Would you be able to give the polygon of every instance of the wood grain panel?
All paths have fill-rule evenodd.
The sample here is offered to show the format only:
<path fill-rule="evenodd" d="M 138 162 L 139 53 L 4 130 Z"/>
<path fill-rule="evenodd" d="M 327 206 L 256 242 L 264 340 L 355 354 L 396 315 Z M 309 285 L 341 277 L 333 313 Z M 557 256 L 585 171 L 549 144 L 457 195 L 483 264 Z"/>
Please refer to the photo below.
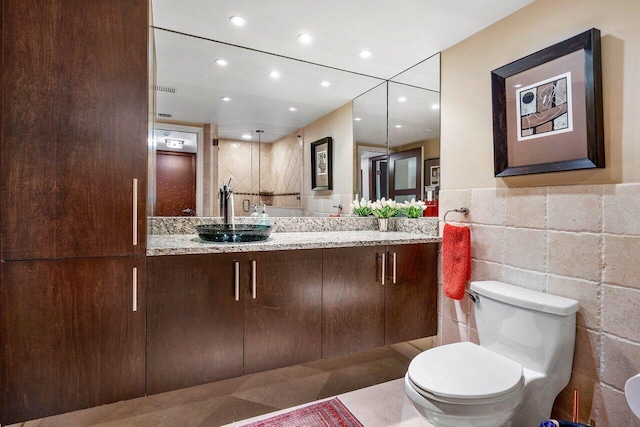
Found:
<path fill-rule="evenodd" d="M 145 318 L 144 257 L 124 257 L 120 258 L 95 258 L 49 261 L 19 261 L 2 263 L 2 287 L 0 291 L 0 350 L 1 362 L 0 423 L 8 424 L 142 396 L 144 392 L 144 346 Z M 132 309 L 134 267 L 138 267 L 137 312 Z"/>
<path fill-rule="evenodd" d="M 148 261 L 148 316 L 147 339 L 147 393 L 152 394 L 242 375 L 243 371 L 243 297 L 240 291 L 240 301 L 234 301 L 234 262 L 238 262 L 242 273 L 244 254 L 231 254 L 220 254 L 150 257 Z"/>
<path fill-rule="evenodd" d="M 0 191 L 3 202 L 1 207 L 2 259 L 12 260 L 144 254 L 146 238 L 145 234 L 147 99 L 147 0 L 111 0 L 107 1 L 57 0 L 38 2 L 19 0 L 3 0 L 2 49 L 2 165 Z M 133 222 L 132 181 L 135 177 L 139 180 L 138 225 L 138 247 L 132 244 Z"/>
<path fill-rule="evenodd" d="M 244 349 L 244 373 L 252 373 L 321 359 L 321 314 L 322 292 L 322 249 L 306 250 L 246 253 L 246 271 Z M 257 294 L 254 300 L 251 294 L 251 266 L 255 259 L 257 268 Z"/>
<path fill-rule="evenodd" d="M 322 334 L 322 357 L 326 358 L 384 346 L 384 329 L 385 289 L 381 282 L 381 256 L 386 249 L 382 247 L 365 247 L 325 249 L 323 253 Z"/>
<path fill-rule="evenodd" d="M 436 335 L 437 327 L 437 243 L 426 244 L 387 246 L 387 257 L 388 261 L 387 272 L 385 324 L 385 345 Z M 393 253 L 396 253 L 396 283 L 393 283 Z"/>

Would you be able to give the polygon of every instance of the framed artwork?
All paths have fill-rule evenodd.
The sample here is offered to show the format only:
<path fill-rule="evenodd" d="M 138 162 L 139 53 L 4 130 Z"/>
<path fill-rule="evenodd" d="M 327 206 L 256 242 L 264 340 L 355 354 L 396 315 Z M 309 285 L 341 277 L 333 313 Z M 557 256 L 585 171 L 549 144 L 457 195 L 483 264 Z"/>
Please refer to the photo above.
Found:
<path fill-rule="evenodd" d="M 315 191 L 330 190 L 332 189 L 332 137 L 327 137 L 311 143 L 311 189 Z"/>
<path fill-rule="evenodd" d="M 494 140 L 494 175 L 498 177 L 605 167 L 604 152 L 600 32 L 595 28 L 492 71 L 493 132 Z"/>
<path fill-rule="evenodd" d="M 424 186 L 429 187 L 438 187 L 440 180 L 440 158 L 432 158 L 424 160 L 424 169 L 425 173 L 424 180 Z"/>

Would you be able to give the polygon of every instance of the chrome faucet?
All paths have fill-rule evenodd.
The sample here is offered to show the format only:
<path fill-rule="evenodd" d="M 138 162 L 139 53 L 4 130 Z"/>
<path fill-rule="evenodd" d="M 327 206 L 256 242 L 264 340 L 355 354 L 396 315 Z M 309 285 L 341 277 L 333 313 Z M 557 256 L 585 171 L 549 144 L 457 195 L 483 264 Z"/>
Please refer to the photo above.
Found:
<path fill-rule="evenodd" d="M 232 179 L 230 176 L 228 183 L 224 183 L 219 192 L 220 206 L 220 214 L 223 218 L 223 224 L 234 224 L 234 211 L 233 190 L 230 185 Z"/>

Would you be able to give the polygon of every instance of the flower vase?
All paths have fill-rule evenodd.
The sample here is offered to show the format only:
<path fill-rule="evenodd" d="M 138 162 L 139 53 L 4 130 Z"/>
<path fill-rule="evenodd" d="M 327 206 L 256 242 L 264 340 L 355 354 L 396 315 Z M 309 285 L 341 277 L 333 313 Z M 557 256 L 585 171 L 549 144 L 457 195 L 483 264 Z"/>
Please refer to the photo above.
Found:
<path fill-rule="evenodd" d="M 387 218 L 378 218 L 379 226 L 379 231 L 385 232 L 388 231 L 388 227 L 389 219 Z"/>

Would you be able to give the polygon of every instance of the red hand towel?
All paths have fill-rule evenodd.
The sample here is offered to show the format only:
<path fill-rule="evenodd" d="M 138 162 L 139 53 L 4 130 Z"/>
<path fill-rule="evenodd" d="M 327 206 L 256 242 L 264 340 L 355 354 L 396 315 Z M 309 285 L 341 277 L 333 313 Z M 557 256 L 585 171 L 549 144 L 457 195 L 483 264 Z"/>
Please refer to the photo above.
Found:
<path fill-rule="evenodd" d="M 445 296 L 457 300 L 461 300 L 464 295 L 466 285 L 471 277 L 471 252 L 470 229 L 467 227 L 462 227 L 445 224 L 444 227 L 442 245 L 442 270 Z"/>

